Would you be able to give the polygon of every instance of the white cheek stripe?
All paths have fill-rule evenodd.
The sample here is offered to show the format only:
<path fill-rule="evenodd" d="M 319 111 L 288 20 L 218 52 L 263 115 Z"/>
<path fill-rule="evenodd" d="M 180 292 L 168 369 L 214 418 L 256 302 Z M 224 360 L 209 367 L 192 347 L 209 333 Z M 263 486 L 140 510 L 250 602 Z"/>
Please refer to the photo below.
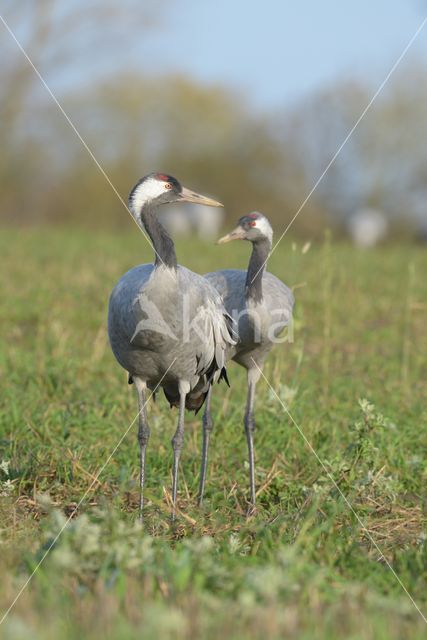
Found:
<path fill-rule="evenodd" d="M 262 234 L 269 238 L 271 240 L 273 235 L 273 231 L 271 226 L 267 219 L 265 218 L 257 218 L 259 219 L 255 220 L 255 225 L 251 228 L 256 228 L 262 232 Z"/>
<path fill-rule="evenodd" d="M 129 204 L 133 213 L 139 213 L 143 205 L 148 201 L 156 198 L 165 192 L 165 182 L 154 178 L 150 178 L 137 187 L 132 196 L 132 200 Z"/>

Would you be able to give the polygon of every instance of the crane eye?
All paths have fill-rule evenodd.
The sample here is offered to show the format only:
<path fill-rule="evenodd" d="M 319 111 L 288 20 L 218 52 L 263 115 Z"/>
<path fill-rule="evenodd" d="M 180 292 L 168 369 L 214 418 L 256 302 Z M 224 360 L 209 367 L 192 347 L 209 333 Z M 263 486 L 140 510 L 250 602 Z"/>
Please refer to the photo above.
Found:
<path fill-rule="evenodd" d="M 255 227 L 256 225 L 256 221 L 250 221 L 249 224 L 250 227 Z"/>
<path fill-rule="evenodd" d="M 165 183 L 165 189 L 169 190 L 172 189 L 172 185 L 169 183 Z"/>

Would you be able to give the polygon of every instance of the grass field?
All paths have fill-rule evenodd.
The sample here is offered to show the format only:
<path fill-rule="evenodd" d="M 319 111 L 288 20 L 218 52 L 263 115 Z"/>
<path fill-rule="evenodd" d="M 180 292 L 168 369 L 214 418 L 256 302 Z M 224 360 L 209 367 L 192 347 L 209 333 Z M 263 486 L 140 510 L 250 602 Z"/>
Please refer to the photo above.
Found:
<path fill-rule="evenodd" d="M 392 246 L 364 253 L 326 239 L 306 252 L 286 240 L 273 255 L 268 268 L 296 290 L 295 342 L 278 346 L 269 359 L 264 373 L 322 462 L 322 466 L 264 380 L 258 386 L 256 438 L 258 513 L 249 520 L 245 518 L 248 491 L 245 441 L 242 422 L 245 393 L 245 372 L 235 365 L 229 366 L 231 389 L 218 387 L 213 402 L 215 420 L 205 507 L 200 511 L 196 505 L 201 439 L 201 416 L 187 415 L 186 440 L 181 467 L 178 523 L 171 525 L 168 506 L 172 457 L 170 442 L 177 417 L 161 396 L 150 408 L 151 436 L 148 452 L 146 530 L 136 524 L 138 453 L 135 424 L 97 478 L 98 473 L 137 413 L 136 400 L 107 344 L 106 307 L 110 290 L 121 274 L 134 264 L 151 261 L 151 251 L 138 233 L 108 235 L 46 230 L 28 231 L 8 230 L 1 233 L 2 274 L 0 304 L 1 350 L 0 483 L 0 618 L 5 612 L 78 502 L 91 487 L 79 509 L 0 626 L 0 637 L 15 639 L 134 638 L 154 639 L 295 638 L 413 639 L 425 637 L 425 623 L 403 588 L 402 583 L 426 616 L 426 538 L 422 491 L 426 481 L 427 361 L 427 253 L 424 247 Z M 219 248 L 199 242 L 177 243 L 180 262 L 201 273 L 219 266 L 246 266 L 249 245 L 242 243 Z"/>

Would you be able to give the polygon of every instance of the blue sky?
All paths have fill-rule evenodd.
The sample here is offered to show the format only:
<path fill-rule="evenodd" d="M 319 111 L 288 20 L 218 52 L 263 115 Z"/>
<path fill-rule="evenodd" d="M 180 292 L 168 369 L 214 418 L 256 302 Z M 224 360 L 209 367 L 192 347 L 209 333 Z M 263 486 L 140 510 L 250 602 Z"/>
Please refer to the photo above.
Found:
<path fill-rule="evenodd" d="M 168 0 L 147 3 L 123 0 L 120 7 L 130 20 L 126 28 L 113 22 L 107 29 L 102 21 L 88 21 L 88 3 L 80 11 L 78 3 L 72 7 L 66 0 L 57 0 L 58 13 L 73 13 L 79 20 L 72 44 L 72 57 L 65 66 L 57 65 L 47 77 L 54 90 L 73 89 L 79 85 L 93 85 L 93 80 L 130 69 L 154 75 L 176 72 L 186 74 L 203 83 L 221 83 L 243 93 L 251 104 L 261 109 L 274 109 L 296 102 L 313 91 L 344 77 L 359 77 L 378 86 L 427 14 L 427 0 L 292 0 Z M 427 63 L 427 24 L 400 67 L 401 71 L 420 59 Z M 28 19 L 27 13 L 15 11 L 11 25 L 24 43 Z M 5 30 L 0 29 L 0 55 L 20 55 Z M 143 28 L 134 13 L 144 6 L 148 7 L 157 24 L 149 29 Z M 111 38 L 111 28 L 115 33 L 115 38 Z"/>
<path fill-rule="evenodd" d="M 222 82 L 244 92 L 257 107 L 277 107 L 301 98 L 304 94 L 342 77 L 361 76 L 379 84 L 427 13 L 427 3 L 422 0 L 359 0 L 355 3 L 336 0 L 305 0 L 295 1 L 265 0 L 258 2 L 247 0 L 180 0 L 156 5 L 164 11 L 162 26 L 141 38 L 137 49 L 146 70 L 154 74 L 170 71 L 185 72 L 203 82 Z M 427 24 L 413 46 L 405 64 L 409 64 L 416 58 L 427 60 Z"/>

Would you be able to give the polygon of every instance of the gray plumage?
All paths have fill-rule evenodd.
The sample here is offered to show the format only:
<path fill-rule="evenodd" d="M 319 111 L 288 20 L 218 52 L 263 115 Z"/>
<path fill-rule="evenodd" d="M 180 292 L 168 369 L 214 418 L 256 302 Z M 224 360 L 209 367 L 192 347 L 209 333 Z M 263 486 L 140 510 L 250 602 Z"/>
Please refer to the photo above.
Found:
<path fill-rule="evenodd" d="M 294 297 L 290 289 L 274 275 L 265 271 L 266 265 L 271 248 L 273 232 L 268 219 L 260 213 L 255 212 L 241 218 L 236 229 L 221 239 L 219 244 L 238 239 L 245 239 L 252 242 L 252 252 L 247 271 L 228 269 L 204 274 L 207 281 L 214 286 L 223 298 L 226 309 L 237 323 L 238 329 L 238 340 L 236 344 L 227 346 L 226 360 L 232 359 L 247 370 L 248 390 L 244 422 L 249 454 L 250 494 L 250 505 L 253 510 L 255 503 L 255 478 L 253 440 L 253 434 L 255 430 L 254 411 L 255 388 L 260 377 L 265 359 L 282 331 L 291 321 L 294 302 Z M 199 498 L 202 502 L 205 487 L 209 441 L 213 425 L 210 413 L 210 390 L 205 406 L 202 461 Z"/>
<path fill-rule="evenodd" d="M 140 485 L 140 509 L 142 518 L 146 447 L 150 433 L 145 408 L 147 388 L 154 393 L 161 386 L 171 405 L 179 407 L 178 427 L 172 441 L 174 453 L 173 492 L 174 516 L 176 503 L 178 466 L 184 435 L 184 408 L 198 410 L 202 405 L 211 384 L 226 375 L 224 367 L 227 347 L 233 344 L 231 321 L 217 290 L 201 276 L 177 264 L 173 242 L 156 217 L 156 209 L 161 204 L 178 201 L 198 202 L 211 206 L 222 206 L 218 202 L 195 193 L 181 186 L 175 178 L 162 174 L 150 174 L 136 184 L 129 197 L 129 208 L 137 223 L 145 228 L 153 244 L 156 256 L 154 263 L 137 266 L 123 275 L 113 290 L 109 301 L 108 329 L 111 348 L 120 365 L 129 373 L 129 380 L 135 383 L 139 405 Z"/>
<path fill-rule="evenodd" d="M 261 365 L 284 328 L 289 324 L 294 303 L 294 297 L 290 289 L 274 275 L 265 271 L 262 275 L 262 284 L 263 298 L 258 302 L 247 298 L 245 294 L 247 275 L 247 271 L 229 269 L 208 273 L 204 276 L 217 290 L 221 295 L 227 310 L 237 322 L 238 332 L 238 343 L 228 346 L 226 360 L 231 359 L 248 369 L 253 367 L 253 359 L 259 365 Z"/>
<path fill-rule="evenodd" d="M 146 264 L 135 267 L 122 276 L 111 294 L 109 308 L 109 335 L 111 347 L 117 360 L 132 378 L 142 377 L 151 391 L 160 383 L 171 404 L 176 404 L 179 399 L 179 381 L 187 382 L 188 386 L 186 409 L 197 409 L 208 386 L 208 379 L 218 380 L 225 363 L 225 350 L 230 338 L 229 320 L 219 293 L 201 276 L 179 265 L 175 270 Z M 186 316 L 194 323 L 194 328 L 183 327 L 183 321 Z M 184 334 L 188 328 L 188 337 Z"/>

